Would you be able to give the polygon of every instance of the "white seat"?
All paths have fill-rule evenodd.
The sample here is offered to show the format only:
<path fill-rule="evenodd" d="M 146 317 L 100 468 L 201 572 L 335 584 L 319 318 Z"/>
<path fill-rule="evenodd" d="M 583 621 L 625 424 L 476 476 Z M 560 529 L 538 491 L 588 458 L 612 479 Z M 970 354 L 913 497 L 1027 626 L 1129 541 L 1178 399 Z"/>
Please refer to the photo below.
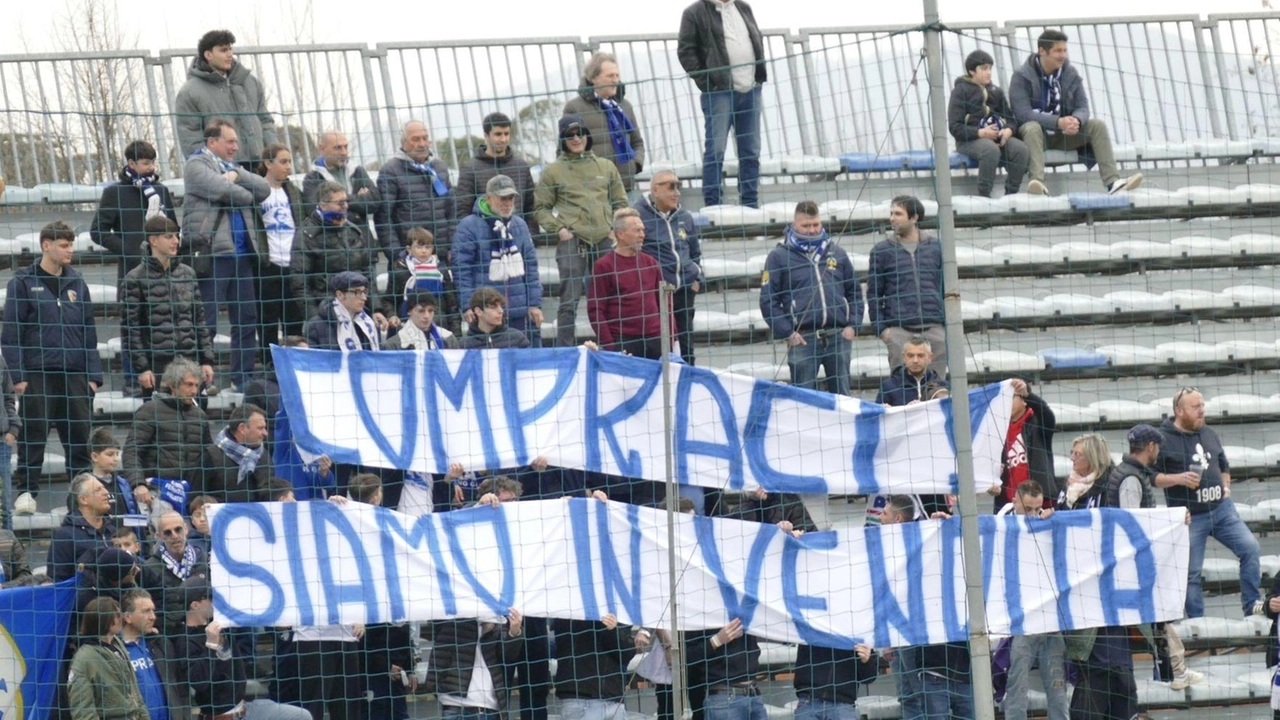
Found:
<path fill-rule="evenodd" d="M 101 199 L 102 191 L 98 186 L 63 183 L 48 183 L 39 185 L 35 188 L 43 191 L 45 196 L 50 203 L 96 203 Z"/>
<path fill-rule="evenodd" d="M 1186 199 L 1177 195 L 1176 193 L 1165 190 L 1142 187 L 1136 190 L 1128 191 L 1129 200 L 1135 209 L 1147 208 L 1163 208 L 1182 207 L 1187 204 Z"/>
<path fill-rule="evenodd" d="M 1115 422 L 1131 422 L 1150 421 L 1160 417 L 1160 412 L 1150 403 L 1121 399 L 1109 399 L 1090 403 L 1090 407 L 1096 409 L 1105 420 Z"/>
<path fill-rule="evenodd" d="M 376 290 L 381 294 L 387 292 L 387 285 L 389 281 L 389 273 L 385 272 L 381 272 L 376 275 L 374 282 L 375 282 Z M 542 268 L 539 268 L 540 279 L 541 281 L 541 274 Z"/>
<path fill-rule="evenodd" d="M 1183 289 L 1176 291 L 1168 291 L 1162 294 L 1171 299 L 1176 310 L 1185 310 L 1230 309 L 1233 305 L 1232 299 L 1224 295 L 1206 290 L 1194 289 Z"/>
<path fill-rule="evenodd" d="M 1055 256 L 1065 262 L 1080 262 L 1106 260 L 1110 258 L 1110 250 L 1108 246 L 1086 241 L 1070 241 L 1053 245 L 1051 249 Z"/>
<path fill-rule="evenodd" d="M 1280 303 L 1280 293 L 1273 288 L 1255 285 L 1242 285 L 1225 288 L 1221 293 L 1231 300 L 1234 305 L 1241 307 L 1270 307 Z"/>
<path fill-rule="evenodd" d="M 824 202 L 819 209 L 823 217 L 833 222 L 848 222 L 858 220 L 867 220 L 874 219 L 871 213 L 874 204 L 866 201 L 842 200 Z"/>
<path fill-rule="evenodd" d="M 1253 696 L 1256 697 L 1269 697 L 1273 683 L 1274 675 L 1274 670 L 1256 670 L 1239 676 L 1238 680 L 1248 685 Z"/>
<path fill-rule="evenodd" d="M 1265 446 L 1263 449 L 1267 465 L 1272 465 L 1280 464 L 1280 443 L 1273 443 Z M 1280 509 L 1280 501 L 1277 504 L 1277 509 Z"/>
<path fill-rule="evenodd" d="M 104 343 L 98 343 L 99 355 L 104 359 L 113 359 L 119 357 L 122 352 L 122 338 L 117 337 L 110 339 Z"/>
<path fill-rule="evenodd" d="M 91 237 L 89 232 L 85 231 L 78 234 L 73 242 L 73 251 L 81 253 L 92 252 L 94 253 L 104 251 L 103 247 L 92 241 Z"/>
<path fill-rule="evenodd" d="M 10 186 L 0 198 L 0 203 L 7 205 L 30 205 L 41 204 L 45 202 L 45 192 L 41 189 Z M 171 181 L 166 181 L 166 186 L 171 186 Z"/>
<path fill-rule="evenodd" d="M 1135 677 L 1138 703 L 1143 706 L 1154 707 L 1169 707 L 1186 703 L 1186 696 L 1185 691 L 1175 691 L 1170 689 L 1168 682 L 1159 682 L 1146 677 Z"/>
<path fill-rule="evenodd" d="M 36 254 L 40 254 L 39 239 L 39 232 L 30 232 L 17 235 L 14 239 L 19 245 L 22 251 Z"/>
<path fill-rule="evenodd" d="M 1253 203 L 1264 204 L 1280 202 L 1280 185 L 1268 184 L 1248 184 L 1237 187 L 1237 190 L 1247 195 Z"/>
<path fill-rule="evenodd" d="M 1205 257 L 1229 253 L 1229 243 L 1212 237 L 1194 235 L 1175 238 L 1169 242 L 1177 250 L 1180 255 L 1187 257 Z"/>
<path fill-rule="evenodd" d="M 1010 205 L 1002 198 L 995 199 L 972 195 L 959 195 L 952 198 L 953 207 L 955 215 L 960 216 L 980 215 L 1001 214 L 1008 211 Z"/>
<path fill-rule="evenodd" d="M 1018 318 L 1033 317 L 1039 314 L 1040 307 L 1038 302 L 1034 298 L 1019 296 L 999 296 L 984 300 L 983 304 L 989 306 L 993 311 L 995 316 L 1003 318 Z"/>
<path fill-rule="evenodd" d="M 1237 502 L 1235 506 L 1237 513 L 1244 523 L 1266 523 L 1271 521 L 1271 514 L 1268 510 L 1259 508 L 1255 506 Z M 1276 558 L 1276 568 L 1280 570 L 1280 558 Z M 1264 563 L 1263 575 L 1267 575 L 1266 566 Z"/>
<path fill-rule="evenodd" d="M 1273 577 L 1280 573 L 1280 555 L 1264 555 L 1260 557 L 1260 567 L 1263 575 Z M 1269 520 L 1273 518 L 1270 513 L 1266 513 L 1264 520 Z M 1255 505 L 1253 509 L 1256 516 L 1258 508 Z M 1241 504 L 1237 503 L 1237 509 Z M 1266 620 L 1268 626 L 1270 621 Z M 1262 631 L 1267 633 L 1267 630 Z"/>
<path fill-rule="evenodd" d="M 1280 520 L 1280 499 L 1271 499 L 1269 500 L 1264 500 L 1255 504 L 1255 509 L 1259 511 L 1264 511 L 1274 520 Z"/>
<path fill-rule="evenodd" d="M 1100 422 L 1101 415 L 1097 408 L 1085 407 L 1071 404 L 1055 403 L 1053 409 L 1056 421 L 1065 425 L 1091 424 Z"/>
<path fill-rule="evenodd" d="M 713 310 L 700 310 L 694 315 L 693 331 L 698 333 L 717 332 L 749 331 L 754 327 L 750 318 Z"/>
<path fill-rule="evenodd" d="M 730 227 L 742 227 L 754 225 L 762 225 L 767 223 L 767 214 L 758 209 L 733 205 L 717 205 L 702 208 L 700 212 L 713 226 Z"/>
<path fill-rule="evenodd" d="M 770 720 L 790 720 L 793 716 L 793 711 L 785 707 L 781 707 L 770 703 L 763 703 L 766 717 Z M 642 715 L 639 717 L 648 718 Z"/>
<path fill-rule="evenodd" d="M 760 210 L 766 214 L 769 223 L 782 223 L 789 222 L 794 214 L 795 202 L 774 202 L 765 204 L 760 206 Z"/>
<path fill-rule="evenodd" d="M 1209 362 L 1218 361 L 1217 346 L 1211 344 L 1188 341 L 1177 341 L 1158 344 L 1155 349 L 1159 356 L 1167 362 L 1182 363 Z"/>
<path fill-rule="evenodd" d="M 213 339 L 213 343 L 215 350 L 225 352 L 231 350 L 231 339 L 229 335 L 221 334 L 216 334 Z"/>
<path fill-rule="evenodd" d="M 778 157 L 770 157 L 759 159 L 759 171 L 762 176 L 775 176 L 785 174 L 783 158 Z M 733 175 L 737 175 L 737 167 Z"/>
<path fill-rule="evenodd" d="M 538 270 L 539 278 L 539 282 L 545 287 L 552 284 L 558 284 L 560 280 L 560 276 L 558 268 L 553 264 L 548 264 L 544 263 L 539 266 Z"/>
<path fill-rule="evenodd" d="M 853 358 L 850 364 L 850 372 L 852 376 L 857 377 L 884 378 L 889 376 L 891 372 L 887 356 L 882 353 L 876 353 Z"/>
<path fill-rule="evenodd" d="M 761 254 L 749 257 L 746 262 L 747 268 L 747 274 L 752 277 L 759 277 L 763 272 L 767 263 L 768 254 Z"/>
<path fill-rule="evenodd" d="M 1105 299 L 1081 294 L 1068 293 L 1064 294 L 1053 294 L 1039 300 L 1041 315 L 1059 315 L 1098 314 L 1109 313 L 1113 309 Z"/>
<path fill-rule="evenodd" d="M 243 404 L 245 395 L 241 392 L 236 392 L 225 390 L 216 395 L 208 397 L 207 408 L 211 411 L 229 411 Z"/>
<path fill-rule="evenodd" d="M 1267 343 L 1245 340 L 1232 340 L 1218 343 L 1220 354 L 1224 360 L 1246 360 L 1269 359 L 1280 357 L 1280 350 L 1275 343 Z"/>
<path fill-rule="evenodd" d="M 1003 198 L 1011 211 L 1022 213 L 1068 212 L 1072 209 L 1067 195 L 1052 196 L 1034 195 L 1023 193 L 1019 193 L 1012 195 L 1007 195 Z"/>
<path fill-rule="evenodd" d="M 132 414 L 143 405 L 143 399 L 127 397 L 120 391 L 103 391 L 95 394 L 93 404 L 95 414 L 115 415 Z"/>
<path fill-rule="evenodd" d="M 1253 143 L 1248 140 L 1233 140 L 1217 138 L 1192 139 L 1191 145 L 1196 156 L 1205 158 L 1222 157 L 1236 157 L 1249 156 L 1253 154 Z"/>
<path fill-rule="evenodd" d="M 975 353 L 972 357 L 966 358 L 966 364 L 970 372 L 1022 372 L 1043 370 L 1045 366 L 1044 359 L 1037 355 L 1004 350 L 994 350 Z"/>
<path fill-rule="evenodd" d="M 902 714 L 900 703 L 896 697 L 875 695 L 868 695 L 857 698 L 856 708 L 859 718 L 867 720 L 886 720 L 900 718 Z"/>
<path fill-rule="evenodd" d="M 1221 204 L 1230 202 L 1232 198 L 1232 189 L 1210 186 L 1196 185 L 1181 188 L 1175 191 L 1178 196 L 1186 198 L 1187 202 L 1192 205 Z"/>
<path fill-rule="evenodd" d="M 1158 243 L 1150 241 L 1133 240 L 1112 243 L 1108 246 L 1111 259 L 1120 260 L 1136 260 L 1159 259 L 1176 257 L 1180 254 L 1168 243 Z"/>
<path fill-rule="evenodd" d="M 1162 356 L 1156 350 L 1143 346 L 1119 344 L 1098 347 L 1096 351 L 1106 356 L 1113 366 L 1123 367 L 1139 365 L 1156 364 L 1163 362 Z"/>
<path fill-rule="evenodd" d="M 744 277 L 749 275 L 746 261 L 733 260 L 711 257 L 704 257 L 701 263 L 703 274 L 708 281 L 720 279 Z"/>
<path fill-rule="evenodd" d="M 729 365 L 726 370 L 731 373 L 772 381 L 790 381 L 789 369 L 788 365 L 778 365 L 762 362 L 743 362 Z"/>
<path fill-rule="evenodd" d="M 781 158 L 782 172 L 786 174 L 828 174 L 839 173 L 843 171 L 843 164 L 839 158 L 811 155 L 788 155 Z"/>
<path fill-rule="evenodd" d="M 961 304 L 962 319 L 966 321 L 973 320 L 991 320 L 994 316 L 994 308 L 984 303 L 974 302 L 962 299 Z"/>
<path fill-rule="evenodd" d="M 1237 445 L 1223 445 L 1223 451 L 1233 467 L 1260 467 L 1266 465 L 1265 452 L 1261 449 Z"/>
<path fill-rule="evenodd" d="M 1054 465 L 1054 472 L 1055 476 L 1064 478 L 1069 476 L 1073 468 L 1072 463 L 1069 459 L 1060 455 L 1053 455 Z"/>
<path fill-rule="evenodd" d="M 1149 141 L 1137 145 L 1137 152 L 1140 158 L 1146 160 L 1156 160 L 1185 159 L 1194 157 L 1194 145 L 1190 142 Z"/>
<path fill-rule="evenodd" d="M 860 253 L 849 253 L 851 262 L 856 272 L 863 275 L 869 271 L 869 255 Z"/>
<path fill-rule="evenodd" d="M 763 313 L 757 308 L 741 311 L 737 313 L 737 317 L 744 319 L 749 324 L 751 328 L 764 331 L 769 329 L 768 323 L 764 320 Z"/>
<path fill-rule="evenodd" d="M 1136 146 L 1127 144 L 1113 145 L 1113 151 L 1114 159 L 1118 162 L 1132 162 L 1138 160 L 1138 150 Z"/>
<path fill-rule="evenodd" d="M 958 244 L 956 247 L 957 264 L 961 267 L 984 267 L 991 266 L 996 264 L 995 256 L 990 250 L 962 244 Z"/>
<path fill-rule="evenodd" d="M 764 665 L 794 665 L 797 655 L 797 646 L 789 644 L 770 642 L 759 642 L 759 664 Z"/>
<path fill-rule="evenodd" d="M 1228 240 L 1232 254 L 1273 254 L 1280 253 L 1280 237 L 1271 234 L 1259 233 L 1248 233 L 1233 236 Z"/>
<path fill-rule="evenodd" d="M 1280 412 L 1280 396 L 1261 396 L 1249 394 L 1235 394 L 1230 393 L 1211 396 L 1205 400 L 1205 412 L 1208 417 L 1247 417 L 1276 414 Z"/>
<path fill-rule="evenodd" d="M 1019 264 L 1053 263 L 1058 261 L 1051 247 L 1022 243 L 1013 243 L 992 248 L 993 257 L 997 263 Z"/>
<path fill-rule="evenodd" d="M 1202 577 L 1204 582 L 1213 583 L 1224 583 L 1239 579 L 1239 561 L 1219 558 L 1206 558 L 1202 567 Z M 1243 620 L 1230 620 L 1226 618 L 1212 618 L 1225 628 L 1230 628 L 1229 632 L 1237 632 Z"/>
<path fill-rule="evenodd" d="M 1103 298 L 1115 312 L 1140 312 L 1169 311 L 1173 310 L 1172 298 L 1157 294 L 1144 291 L 1118 291 L 1105 294 Z"/>
<path fill-rule="evenodd" d="M 1251 695 L 1250 685 L 1231 676 L 1229 671 L 1211 667 L 1207 670 L 1209 676 L 1204 683 L 1190 686 L 1187 690 L 1187 695 L 1192 702 L 1227 702 L 1242 701 L 1250 699 Z"/>

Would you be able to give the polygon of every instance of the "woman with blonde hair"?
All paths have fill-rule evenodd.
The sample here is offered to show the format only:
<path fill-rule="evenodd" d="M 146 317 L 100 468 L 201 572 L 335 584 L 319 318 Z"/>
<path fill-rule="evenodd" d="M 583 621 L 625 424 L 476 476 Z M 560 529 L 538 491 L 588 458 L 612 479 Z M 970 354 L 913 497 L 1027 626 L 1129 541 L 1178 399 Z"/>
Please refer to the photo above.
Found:
<path fill-rule="evenodd" d="M 1075 438 L 1072 443 L 1071 454 L 1072 468 L 1066 484 L 1059 497 L 1058 509 L 1068 510 L 1096 508 L 1102 506 L 1105 489 L 1105 480 L 1110 474 L 1113 463 L 1107 443 L 1103 437 L 1095 433 L 1089 433 Z"/>

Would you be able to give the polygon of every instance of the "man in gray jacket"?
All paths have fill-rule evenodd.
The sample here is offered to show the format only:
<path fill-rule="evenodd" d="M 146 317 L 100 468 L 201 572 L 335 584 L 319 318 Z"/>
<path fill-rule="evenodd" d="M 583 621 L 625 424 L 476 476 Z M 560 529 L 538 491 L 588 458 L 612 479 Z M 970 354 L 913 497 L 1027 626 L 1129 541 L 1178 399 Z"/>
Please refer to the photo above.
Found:
<path fill-rule="evenodd" d="M 1037 39 L 1037 51 L 1015 72 L 1009 88 L 1010 101 L 1020 134 L 1029 154 L 1029 194 L 1048 195 L 1048 189 L 1044 182 L 1044 152 L 1046 148 L 1082 151 L 1084 163 L 1095 162 L 1108 193 L 1137 189 L 1144 177 L 1139 172 L 1122 179 L 1118 172 L 1108 127 L 1102 120 L 1091 117 L 1089 102 L 1081 77 L 1067 59 L 1067 34 L 1055 29 L 1046 29 Z"/>
<path fill-rule="evenodd" d="M 227 304 L 232 338 L 231 383 L 243 388 L 253 373 L 257 349 L 256 335 L 257 321 L 255 272 L 256 262 L 253 233 L 259 218 L 258 205 L 270 195 L 272 189 L 264 178 L 234 163 L 239 149 L 238 135 L 231 121 L 217 117 L 210 121 L 204 132 L 205 146 L 188 159 L 184 171 L 186 187 L 183 221 L 183 236 L 199 281 L 200 294 L 205 304 L 205 320 L 211 338 L 216 334 L 217 309 L 220 304 Z"/>
<path fill-rule="evenodd" d="M 214 30 L 205 34 L 199 41 L 197 55 L 188 71 L 188 79 L 177 94 L 174 103 L 178 140 L 184 155 L 189 155 L 204 147 L 203 132 L 211 117 L 231 118 L 242 144 L 234 160 L 248 168 L 261 159 L 264 146 L 278 141 L 274 119 L 265 107 L 265 93 L 261 84 L 249 69 L 236 61 L 232 46 L 235 42 L 234 34 L 226 30 Z"/>
<path fill-rule="evenodd" d="M 596 52 L 586 64 L 577 96 L 567 102 L 562 115 L 580 115 L 591 135 L 593 150 L 597 156 L 615 162 L 627 192 L 632 194 L 636 175 L 643 167 L 645 146 L 631 103 L 625 99 L 625 85 L 621 82 L 619 67 L 615 55 L 605 52 Z M 631 199 L 639 199 L 637 193 Z"/>

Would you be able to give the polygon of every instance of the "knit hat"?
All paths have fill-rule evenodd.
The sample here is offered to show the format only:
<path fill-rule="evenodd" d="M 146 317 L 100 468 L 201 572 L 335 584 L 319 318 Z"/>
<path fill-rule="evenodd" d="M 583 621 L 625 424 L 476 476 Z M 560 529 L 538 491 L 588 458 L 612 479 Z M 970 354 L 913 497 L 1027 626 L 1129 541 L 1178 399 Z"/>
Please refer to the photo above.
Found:
<path fill-rule="evenodd" d="M 559 121 L 560 152 L 567 152 L 567 147 L 565 141 L 570 134 L 580 134 L 586 138 L 586 146 L 584 151 L 592 149 L 592 139 L 591 134 L 580 114 L 569 114 L 561 117 Z"/>

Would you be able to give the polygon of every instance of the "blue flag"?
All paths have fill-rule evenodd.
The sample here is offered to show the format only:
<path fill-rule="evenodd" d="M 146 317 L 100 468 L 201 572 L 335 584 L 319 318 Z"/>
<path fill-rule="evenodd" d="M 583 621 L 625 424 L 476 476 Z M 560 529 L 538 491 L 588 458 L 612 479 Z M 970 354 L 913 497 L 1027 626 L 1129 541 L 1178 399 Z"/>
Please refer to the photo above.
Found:
<path fill-rule="evenodd" d="M 53 706 L 58 682 L 58 673 L 64 650 L 69 623 L 74 611 L 77 594 L 77 580 L 72 578 L 55 585 L 0 590 L 0 720 L 46 720 Z"/>

